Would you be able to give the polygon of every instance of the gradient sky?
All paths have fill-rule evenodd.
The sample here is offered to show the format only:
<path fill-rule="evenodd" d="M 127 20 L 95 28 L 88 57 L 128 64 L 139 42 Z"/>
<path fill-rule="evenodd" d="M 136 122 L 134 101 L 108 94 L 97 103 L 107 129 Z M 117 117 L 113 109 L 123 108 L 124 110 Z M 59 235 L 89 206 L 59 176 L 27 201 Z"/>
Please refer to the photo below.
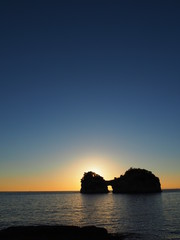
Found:
<path fill-rule="evenodd" d="M 0 115 L 0 191 L 67 190 L 79 190 L 81 177 L 85 171 L 94 170 L 108 180 L 119 176 L 131 167 L 138 167 L 148 169 L 160 178 L 162 188 L 180 188 L 180 0 L 148 1 L 141 0 L 104 1 L 67 1 L 5 0 L 0 2 Z"/>

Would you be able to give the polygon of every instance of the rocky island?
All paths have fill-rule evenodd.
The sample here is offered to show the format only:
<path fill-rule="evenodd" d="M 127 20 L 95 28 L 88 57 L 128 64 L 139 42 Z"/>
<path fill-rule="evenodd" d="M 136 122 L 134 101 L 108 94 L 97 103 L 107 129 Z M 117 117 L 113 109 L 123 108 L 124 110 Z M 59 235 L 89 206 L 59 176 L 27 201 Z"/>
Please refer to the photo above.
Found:
<path fill-rule="evenodd" d="M 91 172 L 84 173 L 84 175 L 82 179 L 81 180 L 81 188 L 80 192 L 83 193 L 106 193 L 110 192 L 108 190 L 107 184 L 103 177 L 95 173 L 90 171 Z"/>
<path fill-rule="evenodd" d="M 113 180 L 105 181 L 104 178 L 97 174 L 93 172 L 90 172 L 84 173 L 83 179 L 82 177 L 81 181 L 81 188 L 80 192 L 83 193 L 108 193 L 108 185 L 112 186 L 113 192 L 114 193 L 157 193 L 161 192 L 161 186 L 159 178 L 155 176 L 152 172 L 144 169 L 136 168 L 130 168 L 130 169 L 126 171 L 124 175 L 122 175 L 118 178 L 114 178 Z"/>

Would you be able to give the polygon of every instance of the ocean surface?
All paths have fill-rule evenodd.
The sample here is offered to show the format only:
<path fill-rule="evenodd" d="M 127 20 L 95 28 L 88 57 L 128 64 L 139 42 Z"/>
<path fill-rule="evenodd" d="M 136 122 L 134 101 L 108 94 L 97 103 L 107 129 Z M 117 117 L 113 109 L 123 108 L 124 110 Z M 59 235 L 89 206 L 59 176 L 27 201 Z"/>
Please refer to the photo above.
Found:
<path fill-rule="evenodd" d="M 128 234 L 128 239 L 180 239 L 180 190 L 165 190 L 159 194 L 140 195 L 116 194 L 111 193 L 107 194 L 83 195 L 78 192 L 52 192 L 8 193 L 0 193 L 0 229 L 2 229 L 10 226 L 29 225 L 76 225 L 78 226 L 93 225 L 104 227 L 111 233 Z"/>

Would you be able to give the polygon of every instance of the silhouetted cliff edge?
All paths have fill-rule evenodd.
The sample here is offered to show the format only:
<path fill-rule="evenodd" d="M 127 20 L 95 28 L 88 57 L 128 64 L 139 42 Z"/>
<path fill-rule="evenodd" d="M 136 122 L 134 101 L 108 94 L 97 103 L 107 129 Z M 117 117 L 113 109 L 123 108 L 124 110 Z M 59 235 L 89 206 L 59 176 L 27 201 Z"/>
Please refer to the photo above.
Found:
<path fill-rule="evenodd" d="M 81 193 L 108 193 L 108 185 L 112 185 L 113 193 L 156 193 L 161 192 L 161 186 L 159 178 L 155 176 L 152 172 L 144 169 L 136 168 L 130 168 L 130 169 L 126 171 L 124 175 L 122 175 L 118 178 L 114 178 L 114 179 L 109 181 L 105 181 L 102 177 L 97 174 L 93 172 L 90 172 L 84 173 L 83 179 L 82 177 L 81 181 Z"/>

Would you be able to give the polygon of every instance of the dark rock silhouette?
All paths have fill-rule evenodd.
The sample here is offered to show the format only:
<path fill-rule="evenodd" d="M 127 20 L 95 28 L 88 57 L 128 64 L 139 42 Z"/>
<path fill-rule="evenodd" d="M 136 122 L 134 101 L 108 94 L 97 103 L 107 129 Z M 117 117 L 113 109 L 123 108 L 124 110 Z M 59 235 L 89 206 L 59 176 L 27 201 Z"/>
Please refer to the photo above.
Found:
<path fill-rule="evenodd" d="M 3 240 L 50 240 L 48 239 L 57 240 L 78 240 L 76 239 L 83 240 L 89 240 L 96 239 L 101 240 L 116 239 L 118 238 L 113 238 L 107 231 L 105 228 L 103 228 L 92 226 L 81 227 L 73 226 L 20 226 L 18 227 L 11 227 L 0 231 L 0 239 Z"/>
<path fill-rule="evenodd" d="M 99 175 L 95 173 L 90 171 L 91 172 L 84 173 L 84 175 L 82 179 L 81 180 L 81 188 L 80 192 L 83 193 L 108 193 L 108 190 L 106 181 Z"/>
<path fill-rule="evenodd" d="M 138 168 L 130 168 L 130 169 L 126 171 L 124 175 L 122 175 L 118 178 L 114 178 L 114 180 L 106 181 L 102 177 L 97 174 L 93 172 L 90 172 L 84 173 L 83 179 L 82 177 L 81 181 L 81 193 L 108 193 L 108 187 L 106 186 L 111 185 L 113 190 L 113 193 L 157 193 L 161 192 L 161 187 L 160 182 L 158 177 L 157 177 L 151 172 L 147 170 Z"/>
<path fill-rule="evenodd" d="M 74 226 L 52 226 L 48 225 L 44 226 L 40 226 L 21 226 L 11 227 L 4 229 L 0 230 L 0 239 L 3 240 L 116 240 L 135 239 L 139 239 L 139 235 L 132 233 L 108 233 L 108 232 L 105 228 L 93 226 L 86 226 L 82 227 Z M 142 238 L 145 239 L 147 238 Z"/>
<path fill-rule="evenodd" d="M 161 187 L 160 183 L 159 178 L 155 176 L 152 172 L 149 171 L 144 169 L 135 168 L 131 168 L 125 172 L 125 174 L 120 176 L 120 178 L 116 178 L 113 180 L 106 183 L 112 185 L 113 193 L 154 193 L 161 192 Z"/>

